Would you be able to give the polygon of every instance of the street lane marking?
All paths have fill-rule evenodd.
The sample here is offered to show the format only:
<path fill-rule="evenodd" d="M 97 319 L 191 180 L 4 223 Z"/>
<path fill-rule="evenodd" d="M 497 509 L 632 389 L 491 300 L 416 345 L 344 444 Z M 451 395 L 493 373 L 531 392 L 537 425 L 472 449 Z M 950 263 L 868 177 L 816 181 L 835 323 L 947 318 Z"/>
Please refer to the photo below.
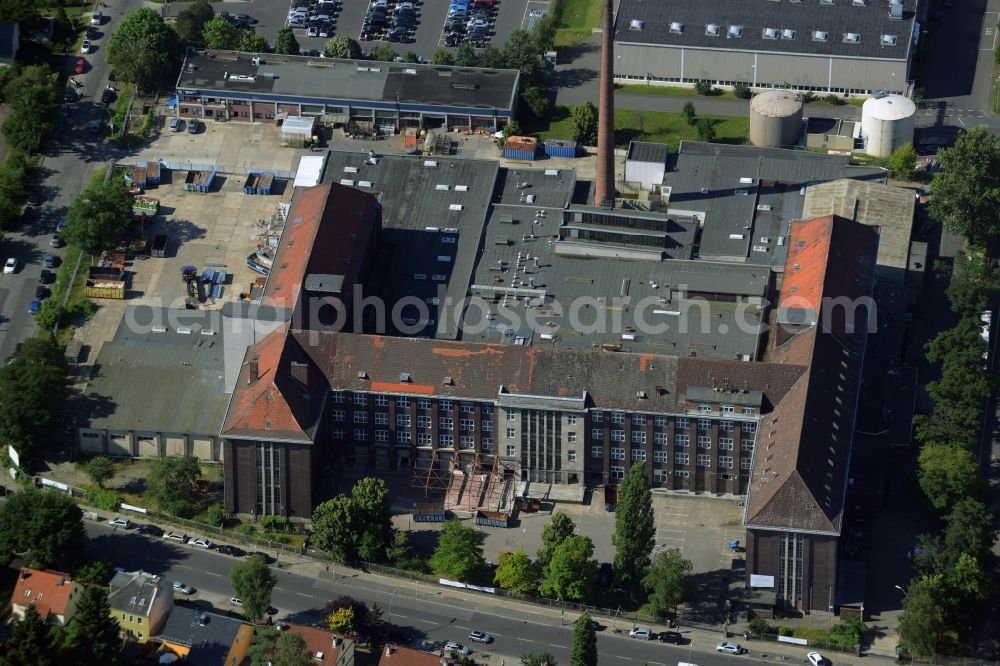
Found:
<path fill-rule="evenodd" d="M 222 577 L 222 574 L 210 571 L 203 571 L 204 574 L 218 577 Z"/>
<path fill-rule="evenodd" d="M 409 619 L 408 616 L 402 615 L 397 613 L 396 617 L 403 619 Z"/>
<path fill-rule="evenodd" d="M 313 596 L 305 593 L 300 592 L 296 592 L 297 595 L 302 596 L 309 598 L 314 598 Z"/>
<path fill-rule="evenodd" d="M 438 624 L 437 622 L 424 619 L 419 619 L 419 621 L 428 624 Z"/>
<path fill-rule="evenodd" d="M 535 641 L 532 641 L 532 640 L 519 637 L 518 637 L 515 639 L 524 642 L 532 643 Z"/>
<path fill-rule="evenodd" d="M 456 628 L 466 631 L 470 631 L 472 630 L 468 627 L 457 625 L 456 624 Z"/>

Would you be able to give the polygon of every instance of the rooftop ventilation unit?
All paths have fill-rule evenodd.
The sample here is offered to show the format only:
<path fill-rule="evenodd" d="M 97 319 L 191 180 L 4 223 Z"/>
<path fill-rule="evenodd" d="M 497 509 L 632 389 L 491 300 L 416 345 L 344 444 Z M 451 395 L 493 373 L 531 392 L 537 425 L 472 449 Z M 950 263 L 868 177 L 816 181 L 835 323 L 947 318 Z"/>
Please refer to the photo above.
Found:
<path fill-rule="evenodd" d="M 682 23 L 678 22 L 670 22 L 670 32 L 672 33 L 679 34 L 683 32 L 684 27 Z"/>
<path fill-rule="evenodd" d="M 635 31 L 642 31 L 644 27 L 644 21 L 639 19 L 632 19 L 629 25 L 629 29 Z"/>
<path fill-rule="evenodd" d="M 867 0 L 852 0 L 852 4 L 855 6 L 862 6 L 862 7 L 867 5 Z"/>
<path fill-rule="evenodd" d="M 813 32 L 812 37 L 814 41 L 822 42 L 826 42 L 828 40 L 829 34 L 827 31 L 822 31 L 818 30 Z"/>
<path fill-rule="evenodd" d="M 408 383 L 412 381 L 410 373 L 402 372 L 399 375 L 399 381 L 403 383 Z"/>
<path fill-rule="evenodd" d="M 719 36 L 720 32 L 720 27 L 718 24 L 710 23 L 706 25 L 705 34 L 711 36 Z"/>
<path fill-rule="evenodd" d="M 778 38 L 778 30 L 775 28 L 765 28 L 763 31 L 763 38 L 766 39 L 774 40 Z"/>
<path fill-rule="evenodd" d="M 787 40 L 794 40 L 796 33 L 797 32 L 793 29 L 786 28 L 782 30 L 782 39 Z"/>
<path fill-rule="evenodd" d="M 882 46 L 895 46 L 897 43 L 897 35 L 882 34 L 880 42 Z"/>
<path fill-rule="evenodd" d="M 844 43 L 856 44 L 860 42 L 860 33 L 855 33 L 850 32 L 845 34 L 843 39 Z"/>
<path fill-rule="evenodd" d="M 834 0 L 820 0 L 820 4 L 823 5 L 834 5 Z"/>
<path fill-rule="evenodd" d="M 899 20 L 903 19 L 903 4 L 901 0 L 897 2 L 898 1 L 893 0 L 890 4 L 889 9 L 889 15 L 890 19 Z"/>
<path fill-rule="evenodd" d="M 732 38 L 738 38 L 742 36 L 743 26 L 741 25 L 730 25 L 728 29 L 727 37 Z"/>

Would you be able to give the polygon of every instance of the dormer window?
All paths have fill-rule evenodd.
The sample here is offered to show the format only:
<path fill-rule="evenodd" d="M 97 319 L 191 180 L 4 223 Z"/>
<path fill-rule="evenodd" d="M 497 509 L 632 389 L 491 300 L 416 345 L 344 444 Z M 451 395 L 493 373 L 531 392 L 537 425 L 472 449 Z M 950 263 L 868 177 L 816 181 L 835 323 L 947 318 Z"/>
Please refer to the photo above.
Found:
<path fill-rule="evenodd" d="M 763 38 L 766 39 L 774 40 L 778 38 L 778 30 L 775 28 L 765 28 L 763 31 Z"/>
<path fill-rule="evenodd" d="M 862 6 L 860 7 L 866 6 L 867 2 L 867 0 L 852 0 L 852 4 L 855 6 Z"/>
<path fill-rule="evenodd" d="M 823 5 L 834 5 L 834 0 L 820 0 L 820 4 Z"/>
<path fill-rule="evenodd" d="M 824 42 L 828 41 L 829 33 L 826 31 L 822 31 L 818 30 L 813 32 L 812 37 L 813 41 Z"/>
<path fill-rule="evenodd" d="M 742 36 L 743 26 L 741 25 L 730 25 L 728 29 L 728 37 L 733 38 L 739 38 Z"/>
<path fill-rule="evenodd" d="M 895 46 L 897 43 L 897 36 L 893 35 L 883 34 L 881 37 L 880 42 L 882 46 Z"/>
<path fill-rule="evenodd" d="M 844 43 L 856 44 L 860 42 L 860 34 L 858 33 L 849 32 L 844 34 L 844 38 L 843 39 Z"/>
<path fill-rule="evenodd" d="M 684 26 L 681 22 L 671 22 L 670 27 L 670 32 L 676 34 L 682 34 Z"/>
<path fill-rule="evenodd" d="M 632 19 L 630 22 L 629 29 L 633 31 L 642 31 L 644 27 L 644 21 L 639 19 Z"/>
<path fill-rule="evenodd" d="M 710 23 L 706 25 L 705 34 L 709 36 L 718 36 L 720 33 L 720 27 L 718 24 Z"/>
<path fill-rule="evenodd" d="M 785 40 L 794 40 L 796 34 L 796 30 L 785 28 L 782 32 L 781 38 Z"/>

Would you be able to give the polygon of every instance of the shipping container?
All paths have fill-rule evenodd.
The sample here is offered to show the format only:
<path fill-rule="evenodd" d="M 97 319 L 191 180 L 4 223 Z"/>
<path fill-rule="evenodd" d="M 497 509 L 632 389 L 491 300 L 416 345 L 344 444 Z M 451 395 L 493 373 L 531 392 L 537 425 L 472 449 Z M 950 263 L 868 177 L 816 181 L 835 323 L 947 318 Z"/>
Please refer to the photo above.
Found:
<path fill-rule="evenodd" d="M 147 175 L 147 183 L 149 187 L 157 187 L 160 183 L 160 177 L 161 167 L 159 161 L 151 161 L 146 163 Z"/>
<path fill-rule="evenodd" d="M 85 285 L 84 295 L 91 298 L 125 299 L 125 282 L 121 280 L 92 280 L 88 279 Z"/>
<path fill-rule="evenodd" d="M 534 160 L 537 149 L 537 139 L 531 137 L 513 136 L 507 138 L 503 148 L 503 156 L 507 159 L 530 161 Z"/>
<path fill-rule="evenodd" d="M 477 510 L 476 521 L 477 525 L 505 528 L 509 527 L 510 516 L 507 513 Z"/>
<path fill-rule="evenodd" d="M 165 257 L 165 252 L 168 239 L 167 235 L 159 234 L 153 238 L 151 245 L 151 256 L 162 258 Z"/>
<path fill-rule="evenodd" d="M 552 157 L 576 158 L 577 144 L 575 141 L 563 140 L 546 140 L 543 145 L 543 149 L 545 154 Z"/>
<path fill-rule="evenodd" d="M 446 512 L 442 504 L 418 504 L 414 505 L 412 516 L 414 522 L 444 522 L 446 517 Z"/>

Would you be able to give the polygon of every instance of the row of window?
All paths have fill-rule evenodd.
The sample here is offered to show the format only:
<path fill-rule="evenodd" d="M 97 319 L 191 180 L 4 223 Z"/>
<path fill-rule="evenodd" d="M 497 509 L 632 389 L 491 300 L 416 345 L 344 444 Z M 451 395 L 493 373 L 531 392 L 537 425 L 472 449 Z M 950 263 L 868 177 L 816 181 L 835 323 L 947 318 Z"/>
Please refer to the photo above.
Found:
<path fill-rule="evenodd" d="M 625 448 L 610 447 L 609 452 L 611 460 L 626 460 Z M 647 451 L 640 449 L 633 449 L 631 455 L 632 462 L 645 462 L 647 458 Z M 667 463 L 670 454 L 666 451 L 653 451 L 653 461 L 660 463 Z M 691 454 L 679 452 L 674 454 L 674 463 L 680 465 L 687 465 Z M 697 454 L 697 462 L 700 467 L 709 466 L 711 458 L 711 454 Z M 719 467 L 732 468 L 734 458 L 730 456 L 719 456 Z M 593 458 L 603 458 L 603 447 L 591 447 L 591 454 Z M 750 469 L 751 459 L 747 457 L 743 457 L 741 464 L 746 469 Z"/>
<path fill-rule="evenodd" d="M 390 396 L 375 393 L 372 397 L 375 407 L 389 407 Z M 439 411 L 450 412 L 454 410 L 454 400 L 437 400 L 437 407 Z M 357 406 L 367 406 L 369 394 L 361 393 L 354 393 L 352 403 Z M 394 399 L 397 408 L 409 408 L 411 404 L 411 398 L 397 395 Z M 416 399 L 416 407 L 421 410 L 432 410 L 434 401 L 429 399 Z M 347 398 L 344 392 L 333 392 L 330 400 L 335 404 L 343 404 L 347 402 Z M 459 406 L 461 413 L 471 414 L 475 412 L 476 404 L 463 402 Z M 482 416 L 492 416 L 493 406 L 489 404 L 479 404 Z"/>
<path fill-rule="evenodd" d="M 396 444 L 411 445 L 413 441 L 412 433 L 399 430 L 396 434 Z M 449 434 L 439 434 L 438 439 L 438 447 L 454 447 L 455 437 Z M 459 436 L 459 445 L 461 449 L 475 449 L 475 436 Z M 418 446 L 432 446 L 434 437 L 428 433 L 417 433 L 416 440 Z M 374 441 L 378 443 L 389 443 L 391 434 L 386 430 L 375 430 L 373 434 Z M 353 438 L 354 442 L 366 442 L 369 438 L 369 432 L 364 429 L 353 429 Z M 331 435 L 334 440 L 345 440 L 348 432 L 342 428 L 335 428 L 331 430 Z M 493 452 L 493 443 L 492 438 L 484 437 L 481 441 L 481 449 L 485 452 Z"/>

